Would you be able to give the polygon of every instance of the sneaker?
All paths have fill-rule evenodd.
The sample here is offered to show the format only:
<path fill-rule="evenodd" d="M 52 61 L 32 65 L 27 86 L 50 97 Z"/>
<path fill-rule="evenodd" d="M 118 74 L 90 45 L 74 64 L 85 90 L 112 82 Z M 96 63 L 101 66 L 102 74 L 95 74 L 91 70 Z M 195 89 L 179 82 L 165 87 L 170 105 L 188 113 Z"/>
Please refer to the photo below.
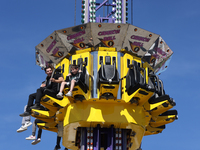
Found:
<path fill-rule="evenodd" d="M 72 97 L 72 92 L 69 91 L 67 94 L 64 95 L 66 96 Z"/>
<path fill-rule="evenodd" d="M 24 128 L 25 126 L 26 128 L 32 125 L 32 122 L 28 121 L 29 122 L 25 122 Z"/>
<path fill-rule="evenodd" d="M 23 131 L 27 130 L 27 127 L 22 126 L 17 130 L 18 134 L 19 132 L 23 132 Z"/>
<path fill-rule="evenodd" d="M 38 144 L 41 140 L 40 138 L 36 139 L 30 144 L 34 145 Z"/>
<path fill-rule="evenodd" d="M 21 114 L 18 116 L 24 117 L 32 115 L 31 114 L 31 112 L 25 112 Z"/>
<path fill-rule="evenodd" d="M 55 150 L 61 149 L 61 147 L 57 145 L 56 145 L 54 149 Z"/>
<path fill-rule="evenodd" d="M 26 137 L 26 140 L 35 140 L 36 138 L 36 136 L 31 135 L 28 137 Z"/>
<path fill-rule="evenodd" d="M 42 107 L 40 105 L 36 104 L 35 104 L 29 108 L 34 109 L 40 109 Z"/>
<path fill-rule="evenodd" d="M 58 97 L 56 98 L 63 98 L 63 93 L 59 92 L 56 96 Z"/>

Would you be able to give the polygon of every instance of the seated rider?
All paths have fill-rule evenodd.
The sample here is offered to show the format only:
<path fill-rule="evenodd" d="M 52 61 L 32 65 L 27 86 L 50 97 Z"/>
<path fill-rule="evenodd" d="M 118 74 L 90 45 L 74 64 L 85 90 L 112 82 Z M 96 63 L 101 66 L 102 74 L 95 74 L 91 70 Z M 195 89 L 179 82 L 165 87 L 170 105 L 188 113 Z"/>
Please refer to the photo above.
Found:
<path fill-rule="evenodd" d="M 47 66 L 44 70 L 47 75 L 45 83 L 42 83 L 41 87 L 38 90 L 37 88 L 37 92 L 29 95 L 29 98 L 26 110 L 24 113 L 20 114 L 21 117 L 23 117 L 31 115 L 31 109 L 38 109 L 42 108 L 40 106 L 40 101 L 44 93 L 45 88 L 50 90 L 56 94 L 57 92 L 57 84 L 62 82 L 64 81 L 63 76 L 62 78 L 60 74 L 54 74 L 53 76 L 52 72 L 53 73 L 51 66 Z M 33 102 L 35 98 L 35 105 L 33 105 Z"/>
<path fill-rule="evenodd" d="M 80 76 L 79 75 L 80 71 L 81 72 L 83 71 L 79 70 L 78 66 L 73 64 L 71 67 L 71 73 L 68 74 L 66 78 L 66 81 L 69 79 L 71 82 L 70 88 L 69 92 L 64 96 L 70 96 L 70 97 L 72 96 L 72 92 L 74 88 L 76 82 L 77 83 L 78 81 Z M 68 82 L 62 82 L 61 84 L 60 91 L 57 95 L 58 98 L 62 98 L 63 96 L 62 90 L 63 92 L 65 85 L 69 84 Z"/>

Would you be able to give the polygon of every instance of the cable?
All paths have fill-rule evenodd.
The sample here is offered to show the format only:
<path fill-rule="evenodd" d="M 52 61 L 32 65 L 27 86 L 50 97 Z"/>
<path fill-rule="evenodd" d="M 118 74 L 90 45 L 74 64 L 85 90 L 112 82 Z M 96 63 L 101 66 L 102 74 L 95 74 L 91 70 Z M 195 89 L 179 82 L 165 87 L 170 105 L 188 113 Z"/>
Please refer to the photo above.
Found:
<path fill-rule="evenodd" d="M 76 0 L 75 1 L 75 9 L 74 22 L 74 26 L 76 26 Z"/>
<path fill-rule="evenodd" d="M 131 0 L 131 23 L 133 26 L 133 0 Z"/>

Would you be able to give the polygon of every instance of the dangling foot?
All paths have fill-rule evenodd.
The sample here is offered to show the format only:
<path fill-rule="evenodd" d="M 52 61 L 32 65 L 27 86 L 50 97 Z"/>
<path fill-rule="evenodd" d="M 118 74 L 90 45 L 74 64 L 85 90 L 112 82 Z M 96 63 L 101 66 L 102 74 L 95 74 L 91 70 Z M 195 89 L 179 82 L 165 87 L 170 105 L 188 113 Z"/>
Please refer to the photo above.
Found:
<path fill-rule="evenodd" d="M 32 115 L 31 114 L 31 112 L 25 112 L 21 114 L 18 116 L 24 117 Z"/>
<path fill-rule="evenodd" d="M 19 133 L 24 131 L 28 129 L 26 128 L 28 127 L 22 126 L 16 131 Z"/>
<path fill-rule="evenodd" d="M 56 96 L 58 97 L 56 98 L 63 98 L 63 93 L 59 92 Z"/>
<path fill-rule="evenodd" d="M 56 145 L 54 149 L 55 150 L 61 149 L 60 145 Z"/>
<path fill-rule="evenodd" d="M 66 95 L 65 93 L 65 96 L 72 97 L 72 92 L 69 91 Z"/>
<path fill-rule="evenodd" d="M 29 121 L 25 122 L 25 123 L 24 127 L 28 127 L 32 125 L 32 122 Z"/>
<path fill-rule="evenodd" d="M 35 104 L 29 108 L 34 109 L 43 109 L 42 105 L 41 107 L 40 104 Z"/>
<path fill-rule="evenodd" d="M 30 144 L 34 145 L 38 144 L 41 140 L 40 138 L 36 139 Z"/>
<path fill-rule="evenodd" d="M 26 137 L 26 140 L 35 140 L 36 138 L 36 136 L 31 135 L 28 137 Z"/>

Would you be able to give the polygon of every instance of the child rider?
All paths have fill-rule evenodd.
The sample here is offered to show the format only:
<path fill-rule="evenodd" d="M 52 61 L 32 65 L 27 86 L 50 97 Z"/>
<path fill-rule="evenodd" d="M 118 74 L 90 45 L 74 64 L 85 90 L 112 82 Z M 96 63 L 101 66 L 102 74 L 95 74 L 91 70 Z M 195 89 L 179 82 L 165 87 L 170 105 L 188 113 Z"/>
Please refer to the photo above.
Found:
<path fill-rule="evenodd" d="M 69 90 L 67 94 L 64 95 L 67 96 L 73 97 L 72 96 L 72 92 L 75 85 L 75 83 L 77 83 L 80 77 L 79 73 L 83 71 L 79 70 L 78 66 L 73 64 L 71 67 L 71 73 L 68 74 L 66 78 L 66 81 L 68 77 L 71 82 L 70 90 Z M 57 98 L 63 98 L 63 94 L 62 91 L 63 91 L 66 84 L 70 84 L 67 82 L 62 82 L 61 85 L 59 93 L 57 94 Z"/>

